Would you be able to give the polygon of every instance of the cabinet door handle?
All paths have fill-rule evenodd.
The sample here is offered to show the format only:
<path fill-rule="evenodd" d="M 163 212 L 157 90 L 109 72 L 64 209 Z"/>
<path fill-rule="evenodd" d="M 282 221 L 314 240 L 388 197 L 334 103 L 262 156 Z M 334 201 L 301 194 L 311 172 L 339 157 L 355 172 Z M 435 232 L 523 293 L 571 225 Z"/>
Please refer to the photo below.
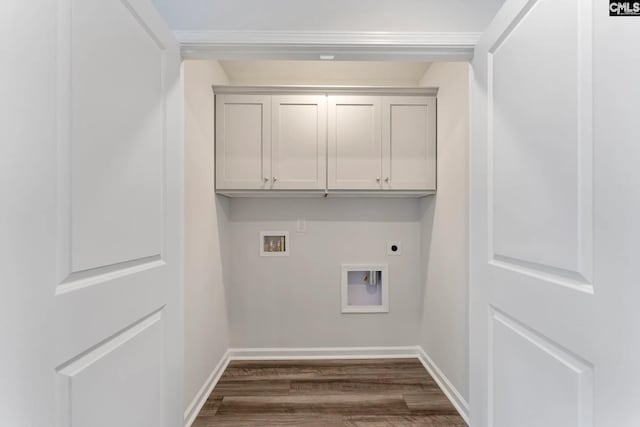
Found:
<path fill-rule="evenodd" d="M 269 178 L 268 177 L 264 177 L 264 181 L 265 183 L 269 181 Z"/>
<path fill-rule="evenodd" d="M 386 177 L 385 180 L 386 183 L 390 182 L 390 177 Z"/>
<path fill-rule="evenodd" d="M 376 177 L 376 181 L 379 183 L 381 180 L 381 178 L 380 177 Z"/>
<path fill-rule="evenodd" d="M 274 176 L 272 179 L 274 183 L 275 182 L 277 181 L 277 177 Z"/>

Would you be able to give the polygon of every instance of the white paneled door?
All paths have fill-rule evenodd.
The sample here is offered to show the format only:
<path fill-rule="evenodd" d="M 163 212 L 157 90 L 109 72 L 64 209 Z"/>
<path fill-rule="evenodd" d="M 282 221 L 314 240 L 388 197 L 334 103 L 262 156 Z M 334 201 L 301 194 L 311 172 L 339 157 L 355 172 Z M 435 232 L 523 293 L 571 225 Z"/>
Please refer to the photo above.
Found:
<path fill-rule="evenodd" d="M 2 296 L 0 300 L 0 424 L 4 426 L 111 427 L 182 426 L 182 238 L 182 87 L 178 45 L 148 0 L 39 0 L 26 2 L 10 1 L 0 6 L 1 39 L 11 41 L 3 52 L 1 109 L 0 194 L 2 198 L 0 262 Z"/>
<path fill-rule="evenodd" d="M 470 398 L 471 426 L 620 427 L 640 426 L 640 318 L 637 261 L 640 250 L 640 179 L 637 116 L 640 106 L 640 85 L 632 83 L 640 73 L 640 18 L 608 17 L 608 3 L 590 0 L 507 0 L 475 49 L 472 103 L 470 265 Z"/>

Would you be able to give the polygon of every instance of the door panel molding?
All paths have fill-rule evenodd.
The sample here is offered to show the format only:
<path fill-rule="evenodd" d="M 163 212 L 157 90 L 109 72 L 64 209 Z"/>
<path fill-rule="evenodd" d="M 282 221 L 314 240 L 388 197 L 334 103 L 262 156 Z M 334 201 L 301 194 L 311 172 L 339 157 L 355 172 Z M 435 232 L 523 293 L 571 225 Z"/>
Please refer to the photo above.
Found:
<path fill-rule="evenodd" d="M 495 255 L 489 262 L 490 265 L 513 272 L 529 276 L 579 291 L 593 294 L 593 287 L 589 281 L 581 274 L 573 271 L 561 269 L 549 266 L 521 260 L 500 255 Z"/>
<path fill-rule="evenodd" d="M 94 278 L 86 281 L 91 271 L 102 277 L 105 273 L 112 273 L 119 269 L 123 270 L 120 275 L 132 273 L 132 265 L 154 263 L 146 268 L 157 267 L 165 264 L 157 261 L 162 257 L 164 242 L 162 229 L 164 222 L 164 206 L 166 183 L 164 162 L 167 150 L 167 109 L 165 92 L 168 86 L 163 68 L 168 52 L 166 43 L 162 41 L 162 36 L 155 33 L 145 21 L 138 10 L 139 6 L 136 1 L 122 0 L 111 7 L 121 6 L 153 43 L 158 50 L 158 84 L 159 103 L 156 110 L 158 121 L 153 126 L 160 138 L 153 141 L 153 150 L 157 159 L 155 183 L 158 204 L 155 212 L 157 228 L 155 232 L 141 235 L 138 243 L 142 244 L 137 251 L 129 254 L 130 258 L 117 259 L 110 256 L 100 256 L 92 261 L 77 261 L 72 254 L 76 250 L 72 221 L 79 220 L 74 215 L 74 203 L 79 198 L 74 196 L 74 187 L 82 177 L 74 176 L 74 147 L 78 144 L 86 144 L 92 142 L 78 139 L 74 132 L 74 108 L 82 108 L 74 102 L 76 91 L 87 92 L 80 88 L 75 87 L 74 70 L 82 60 L 74 55 L 74 44 L 78 43 L 74 35 L 74 20 L 72 12 L 78 4 L 73 0 L 57 0 L 57 78 L 56 96 L 57 116 L 56 144 L 58 148 L 57 171 L 57 198 L 58 202 L 57 225 L 57 276 L 56 295 L 106 281 Z M 92 243 L 92 247 L 84 247 L 83 254 L 102 246 L 110 246 L 98 241 Z M 94 216 L 90 223 L 101 222 L 100 218 Z M 101 228 L 97 224 L 88 228 Z M 109 274 L 111 279 L 119 275 Z M 80 279 L 84 283 L 77 283 Z"/>
<path fill-rule="evenodd" d="M 503 70 L 497 70 L 496 59 L 505 45 L 521 31 L 526 31 L 527 19 L 543 19 L 535 13 L 551 13 L 538 8 L 567 7 L 567 2 L 552 2 L 548 0 L 529 0 L 524 4 L 511 23 L 499 34 L 491 45 L 487 59 L 488 87 L 487 91 L 488 107 L 488 193 L 489 261 L 494 265 L 544 277 L 558 284 L 592 292 L 593 236 L 593 155 L 592 38 L 592 4 L 575 1 L 575 10 L 580 12 L 572 16 L 577 30 L 575 45 L 575 78 L 567 77 L 569 87 L 575 81 L 575 88 L 556 88 L 567 85 L 540 84 L 532 83 L 535 91 L 550 95 L 546 106 L 541 97 L 530 102 L 541 102 L 539 109 L 553 110 L 552 94 L 564 91 L 569 92 L 560 100 L 572 103 L 575 113 L 574 128 L 565 130 L 575 136 L 575 145 L 565 144 L 557 150 L 574 151 L 557 154 L 548 152 L 548 158 L 559 157 L 555 164 L 546 159 L 537 159 L 540 169 L 529 171 L 541 174 L 527 176 L 527 170 L 516 170 L 525 162 L 532 163 L 542 152 L 533 148 L 534 139 L 515 148 L 506 146 L 504 123 L 498 123 L 502 140 L 496 148 L 496 121 L 502 118 L 504 122 L 518 115 L 519 106 L 524 112 L 529 106 L 509 105 L 514 99 L 502 99 L 500 112 L 496 114 L 496 78 L 503 84 L 513 65 L 508 59 L 502 64 Z M 509 212 L 498 206 L 506 206 L 500 196 L 519 199 L 516 204 L 523 206 L 517 213 Z M 500 180 L 501 186 L 496 190 L 495 174 L 500 173 L 500 167 L 504 174 L 521 177 L 510 183 Z M 568 199 L 561 194 L 576 193 L 576 199 L 571 207 Z M 551 198 L 548 209 L 535 209 L 545 203 L 544 197 Z M 554 55 L 548 47 L 538 53 L 545 56 Z M 554 127 L 548 129 L 548 140 L 554 139 Z M 530 209 L 531 218 L 523 221 L 525 209 Z M 544 223 L 554 226 L 554 230 L 541 228 Z M 543 176 L 540 172 L 544 165 L 548 168 Z M 560 229 L 567 230 L 565 235 L 556 232 Z M 547 124 L 543 122 L 537 125 L 542 128 Z M 546 176 L 551 183 L 542 182 Z M 562 44 L 557 50 L 566 49 Z"/>
<path fill-rule="evenodd" d="M 128 326 L 117 332 L 112 336 L 100 342 L 60 365 L 56 368 L 56 372 L 60 375 L 71 377 L 85 369 L 97 360 L 116 349 L 142 332 L 162 320 L 162 311 L 165 307 L 161 307 L 151 313 L 132 323 Z"/>
<path fill-rule="evenodd" d="M 56 288 L 55 295 L 60 295 L 85 288 L 91 286 L 115 280 L 156 268 L 160 268 L 166 264 L 159 254 L 151 256 L 140 258 L 135 260 L 127 261 L 106 266 L 70 273 Z"/>
<path fill-rule="evenodd" d="M 135 423 L 135 419 L 125 418 L 134 414 L 98 412 L 97 407 L 103 404 L 107 407 L 115 405 L 124 412 L 129 406 L 137 406 L 138 402 L 134 403 L 121 401 L 132 397 L 151 400 L 157 407 L 157 415 L 161 423 L 164 390 L 165 386 L 162 373 L 163 368 L 162 364 L 164 343 L 163 334 L 163 307 L 147 315 L 110 337 L 84 351 L 56 368 L 58 393 L 57 410 L 60 426 L 67 427 L 77 424 L 86 425 L 87 417 L 80 415 L 80 420 L 76 419 L 78 411 L 82 412 L 84 405 L 89 405 L 88 412 L 91 417 L 109 417 Z M 139 376 L 142 371 L 148 381 L 144 382 L 130 382 L 116 371 L 112 372 L 99 372 L 101 370 L 118 369 L 118 365 L 110 365 L 105 359 L 116 356 L 118 352 L 126 351 L 132 344 L 137 346 L 132 351 L 135 356 L 127 361 L 138 364 L 136 372 Z M 82 393 L 82 376 L 86 374 L 92 375 L 94 371 L 98 371 L 98 378 L 88 384 L 89 399 L 81 403 L 76 401 Z M 148 387 L 147 393 L 138 393 L 134 396 L 127 396 L 117 400 L 119 393 L 125 394 L 125 387 Z M 92 387 L 102 379 L 103 387 L 120 386 L 115 390 L 96 390 Z M 112 399 L 90 399 L 104 393 Z M 154 373 L 144 371 L 150 368 L 155 370 L 155 382 L 149 375 Z M 114 380 L 104 381 L 108 377 L 114 378 Z M 159 390 L 154 387 L 159 386 Z"/>
<path fill-rule="evenodd" d="M 143 19 L 137 11 L 135 6 L 131 2 L 130 0 L 120 0 L 120 1 L 136 20 L 138 23 L 145 31 L 151 39 L 155 42 L 159 49 L 164 51 L 166 48 L 165 44 L 162 41 Z M 64 1 L 70 1 L 66 0 Z"/>
<path fill-rule="evenodd" d="M 547 414 L 537 416 L 546 417 L 545 425 L 552 421 L 557 422 L 553 417 L 575 417 L 572 424 L 564 423 L 554 425 L 562 426 L 573 425 L 580 427 L 593 427 L 594 365 L 573 352 L 550 340 L 543 335 L 491 305 L 489 311 L 489 336 L 488 357 L 489 389 L 488 426 L 507 426 L 504 422 L 495 422 L 501 419 L 500 414 L 496 415 L 496 406 L 501 404 L 495 400 L 496 388 L 505 383 L 512 389 L 518 387 L 527 392 L 554 393 L 561 389 L 566 392 L 575 394 L 571 396 L 559 394 L 556 400 L 573 398 L 574 402 L 567 401 L 559 402 L 551 398 L 547 398 L 549 406 L 542 410 L 535 408 L 537 414 L 558 411 L 550 420 Z M 539 378 L 542 383 L 545 379 L 550 382 L 550 386 L 541 390 L 532 390 L 535 385 L 530 382 L 525 382 L 520 375 L 528 375 Z M 495 362 L 502 355 L 502 368 L 507 363 L 514 363 L 507 370 L 501 369 L 501 374 L 496 378 Z M 500 338 L 495 338 L 501 328 L 515 339 L 500 348 L 501 341 L 509 338 L 502 334 Z M 525 355 L 516 353 L 519 350 L 527 350 L 528 355 L 536 351 L 540 353 L 527 360 Z M 575 404 L 575 412 L 571 415 L 565 406 Z M 503 408 L 503 410 L 513 410 L 522 412 L 523 408 Z M 517 372 L 520 363 L 525 372 Z M 524 413 L 517 414 L 519 421 Z M 506 417 L 514 416 L 507 413 Z M 546 368 L 550 372 L 543 372 Z M 526 406 L 527 402 L 520 402 Z M 524 347 L 517 348 L 518 344 Z M 560 383 L 564 380 L 565 384 Z"/>

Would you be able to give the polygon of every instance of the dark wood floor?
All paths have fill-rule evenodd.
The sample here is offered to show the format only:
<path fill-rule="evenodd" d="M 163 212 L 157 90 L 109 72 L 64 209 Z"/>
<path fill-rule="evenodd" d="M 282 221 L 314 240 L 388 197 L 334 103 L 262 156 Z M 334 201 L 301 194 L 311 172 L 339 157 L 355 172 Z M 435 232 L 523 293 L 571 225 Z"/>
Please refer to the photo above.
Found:
<path fill-rule="evenodd" d="M 431 377 L 417 359 L 370 359 L 366 360 L 262 361 L 235 361 L 230 363 L 195 421 L 192 427 L 235 426 L 316 426 L 321 427 L 346 426 L 361 427 L 430 426 L 465 427 L 465 423 Z"/>

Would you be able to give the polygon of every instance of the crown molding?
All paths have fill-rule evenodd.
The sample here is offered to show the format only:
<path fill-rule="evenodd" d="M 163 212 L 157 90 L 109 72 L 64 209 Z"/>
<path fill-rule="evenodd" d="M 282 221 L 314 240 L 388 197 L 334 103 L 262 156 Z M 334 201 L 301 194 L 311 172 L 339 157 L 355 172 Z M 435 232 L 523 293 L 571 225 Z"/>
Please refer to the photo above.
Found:
<path fill-rule="evenodd" d="M 322 55 L 333 55 L 336 60 L 414 60 L 418 61 L 451 60 L 465 61 L 472 58 L 474 47 L 481 33 L 473 32 L 332 32 L 251 31 L 175 31 L 175 35 L 181 46 L 182 55 L 186 59 L 300 59 L 317 60 Z"/>
<path fill-rule="evenodd" d="M 213 92 L 218 95 L 223 94 L 268 94 L 272 95 L 279 94 L 308 94 L 333 95 L 337 94 L 360 95 L 383 95 L 406 96 L 437 96 L 438 88 L 434 87 L 404 87 L 364 86 L 344 86 L 316 85 L 312 86 L 304 85 L 251 86 L 243 85 L 213 85 Z"/>
<path fill-rule="evenodd" d="M 310 32 L 272 31 L 175 31 L 175 35 L 180 43 L 184 45 L 199 44 L 244 45 L 248 44 L 259 45 L 287 44 L 296 45 L 377 45 L 400 46 L 452 45 L 461 46 L 474 46 L 481 33 L 469 32 L 336 32 Z"/>

